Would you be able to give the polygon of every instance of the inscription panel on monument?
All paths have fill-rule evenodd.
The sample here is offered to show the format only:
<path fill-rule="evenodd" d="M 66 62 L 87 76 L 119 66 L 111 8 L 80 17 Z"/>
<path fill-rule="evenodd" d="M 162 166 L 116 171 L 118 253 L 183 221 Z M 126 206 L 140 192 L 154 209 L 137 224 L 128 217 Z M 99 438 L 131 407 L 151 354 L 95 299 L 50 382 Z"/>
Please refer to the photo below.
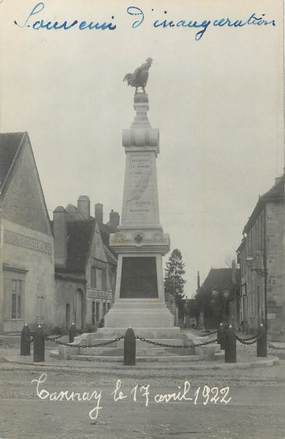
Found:
<path fill-rule="evenodd" d="M 156 190 L 155 158 L 154 153 L 129 153 L 127 168 L 126 191 L 126 197 L 124 209 L 123 222 L 131 224 L 153 224 L 158 222 L 157 214 L 158 210 L 157 189 Z"/>
<path fill-rule="evenodd" d="M 157 278 L 156 263 L 155 257 L 123 257 L 122 264 L 122 273 L 120 289 L 120 298 L 158 298 Z"/>

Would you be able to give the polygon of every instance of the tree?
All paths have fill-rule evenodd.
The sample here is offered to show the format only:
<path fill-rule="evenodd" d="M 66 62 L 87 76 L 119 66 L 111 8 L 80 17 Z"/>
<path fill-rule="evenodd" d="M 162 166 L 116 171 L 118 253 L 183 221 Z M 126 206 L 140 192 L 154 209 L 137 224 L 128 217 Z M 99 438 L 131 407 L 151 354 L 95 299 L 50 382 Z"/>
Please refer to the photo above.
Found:
<path fill-rule="evenodd" d="M 185 267 L 180 250 L 174 249 L 171 254 L 166 264 L 164 284 L 165 292 L 165 296 L 172 295 L 175 299 L 175 301 L 178 306 L 183 303 L 184 295 L 184 286 L 186 282 L 183 277 L 185 273 Z"/>

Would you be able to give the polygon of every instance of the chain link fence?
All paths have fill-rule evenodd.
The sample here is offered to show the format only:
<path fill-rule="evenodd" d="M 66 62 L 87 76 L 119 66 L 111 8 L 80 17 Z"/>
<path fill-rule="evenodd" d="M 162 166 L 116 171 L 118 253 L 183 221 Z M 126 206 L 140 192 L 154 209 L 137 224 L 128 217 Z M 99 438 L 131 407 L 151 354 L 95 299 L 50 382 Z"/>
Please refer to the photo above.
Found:
<path fill-rule="evenodd" d="M 143 342 L 154 345 L 162 347 L 171 348 L 181 349 L 184 348 L 191 348 L 203 346 L 213 343 L 217 343 L 217 339 L 212 340 L 201 343 L 196 344 L 192 344 L 176 345 L 163 343 L 157 342 L 144 338 L 145 337 L 136 336 L 136 340 L 137 339 Z"/>
<path fill-rule="evenodd" d="M 258 334 L 254 336 L 244 339 L 243 339 L 239 337 L 235 334 L 235 338 L 242 344 L 246 345 L 250 345 L 255 343 L 262 337 L 261 333 L 259 336 Z"/>
<path fill-rule="evenodd" d="M 93 344 L 87 344 L 85 345 L 81 344 L 77 344 L 65 342 L 59 340 L 54 338 L 53 339 L 49 338 L 49 340 L 54 342 L 59 345 L 65 346 L 73 348 L 93 348 L 97 347 L 106 346 L 117 342 L 124 338 L 124 335 L 121 336 L 105 342 Z M 62 336 L 57 337 L 58 338 Z"/>

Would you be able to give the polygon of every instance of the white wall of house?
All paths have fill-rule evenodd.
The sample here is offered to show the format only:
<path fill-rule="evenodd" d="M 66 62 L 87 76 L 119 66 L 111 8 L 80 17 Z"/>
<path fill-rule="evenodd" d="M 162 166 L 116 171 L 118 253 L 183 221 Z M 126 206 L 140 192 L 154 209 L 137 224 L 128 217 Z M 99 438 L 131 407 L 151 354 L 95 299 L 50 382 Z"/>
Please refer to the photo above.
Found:
<path fill-rule="evenodd" d="M 55 324 L 55 317 L 54 313 L 55 303 L 53 240 L 52 236 L 41 233 L 8 221 L 2 218 L 1 225 L 1 234 L 2 238 L 1 249 L 1 259 L 2 273 L 0 285 L 0 295 L 2 306 L 1 319 L 3 331 L 17 331 L 22 329 L 24 322 L 32 323 L 35 322 L 45 322 L 51 324 Z"/>

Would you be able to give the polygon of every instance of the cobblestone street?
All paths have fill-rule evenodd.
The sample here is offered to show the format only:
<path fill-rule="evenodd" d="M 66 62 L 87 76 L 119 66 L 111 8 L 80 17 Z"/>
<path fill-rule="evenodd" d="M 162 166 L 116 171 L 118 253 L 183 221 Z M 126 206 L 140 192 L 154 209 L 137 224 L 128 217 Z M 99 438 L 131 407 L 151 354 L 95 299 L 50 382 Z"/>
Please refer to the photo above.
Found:
<path fill-rule="evenodd" d="M 161 370 L 161 376 L 157 375 L 153 379 L 151 368 L 146 369 L 134 377 L 134 369 L 128 367 L 120 377 L 120 369 L 107 376 L 103 370 L 92 369 L 92 365 L 81 370 L 50 369 L 40 366 L 28 366 L 5 363 L 0 363 L 0 439 L 29 438 L 44 438 L 77 439 L 92 438 L 101 439 L 116 438 L 121 439 L 138 438 L 199 438 L 208 439 L 212 438 L 227 439 L 233 438 L 262 439 L 285 439 L 285 362 L 281 360 L 279 366 L 240 370 L 199 370 L 187 372 L 168 371 Z M 54 401 L 48 400 L 56 397 L 54 393 L 62 391 L 79 392 L 83 398 L 83 392 L 96 392 L 102 396 L 91 401 Z M 38 384 L 38 393 L 47 398 L 42 400 L 37 395 L 37 383 L 31 380 L 38 380 L 42 373 L 47 373 L 46 381 Z M 89 419 L 89 413 L 98 406 L 98 417 L 96 421 Z M 113 394 L 119 379 L 122 386 Z M 162 395 L 172 394 L 168 403 Z M 221 390 L 229 385 L 229 392 Z M 122 399 L 115 402 L 119 397 L 120 391 Z M 96 415 L 95 409 L 92 416 Z"/>

